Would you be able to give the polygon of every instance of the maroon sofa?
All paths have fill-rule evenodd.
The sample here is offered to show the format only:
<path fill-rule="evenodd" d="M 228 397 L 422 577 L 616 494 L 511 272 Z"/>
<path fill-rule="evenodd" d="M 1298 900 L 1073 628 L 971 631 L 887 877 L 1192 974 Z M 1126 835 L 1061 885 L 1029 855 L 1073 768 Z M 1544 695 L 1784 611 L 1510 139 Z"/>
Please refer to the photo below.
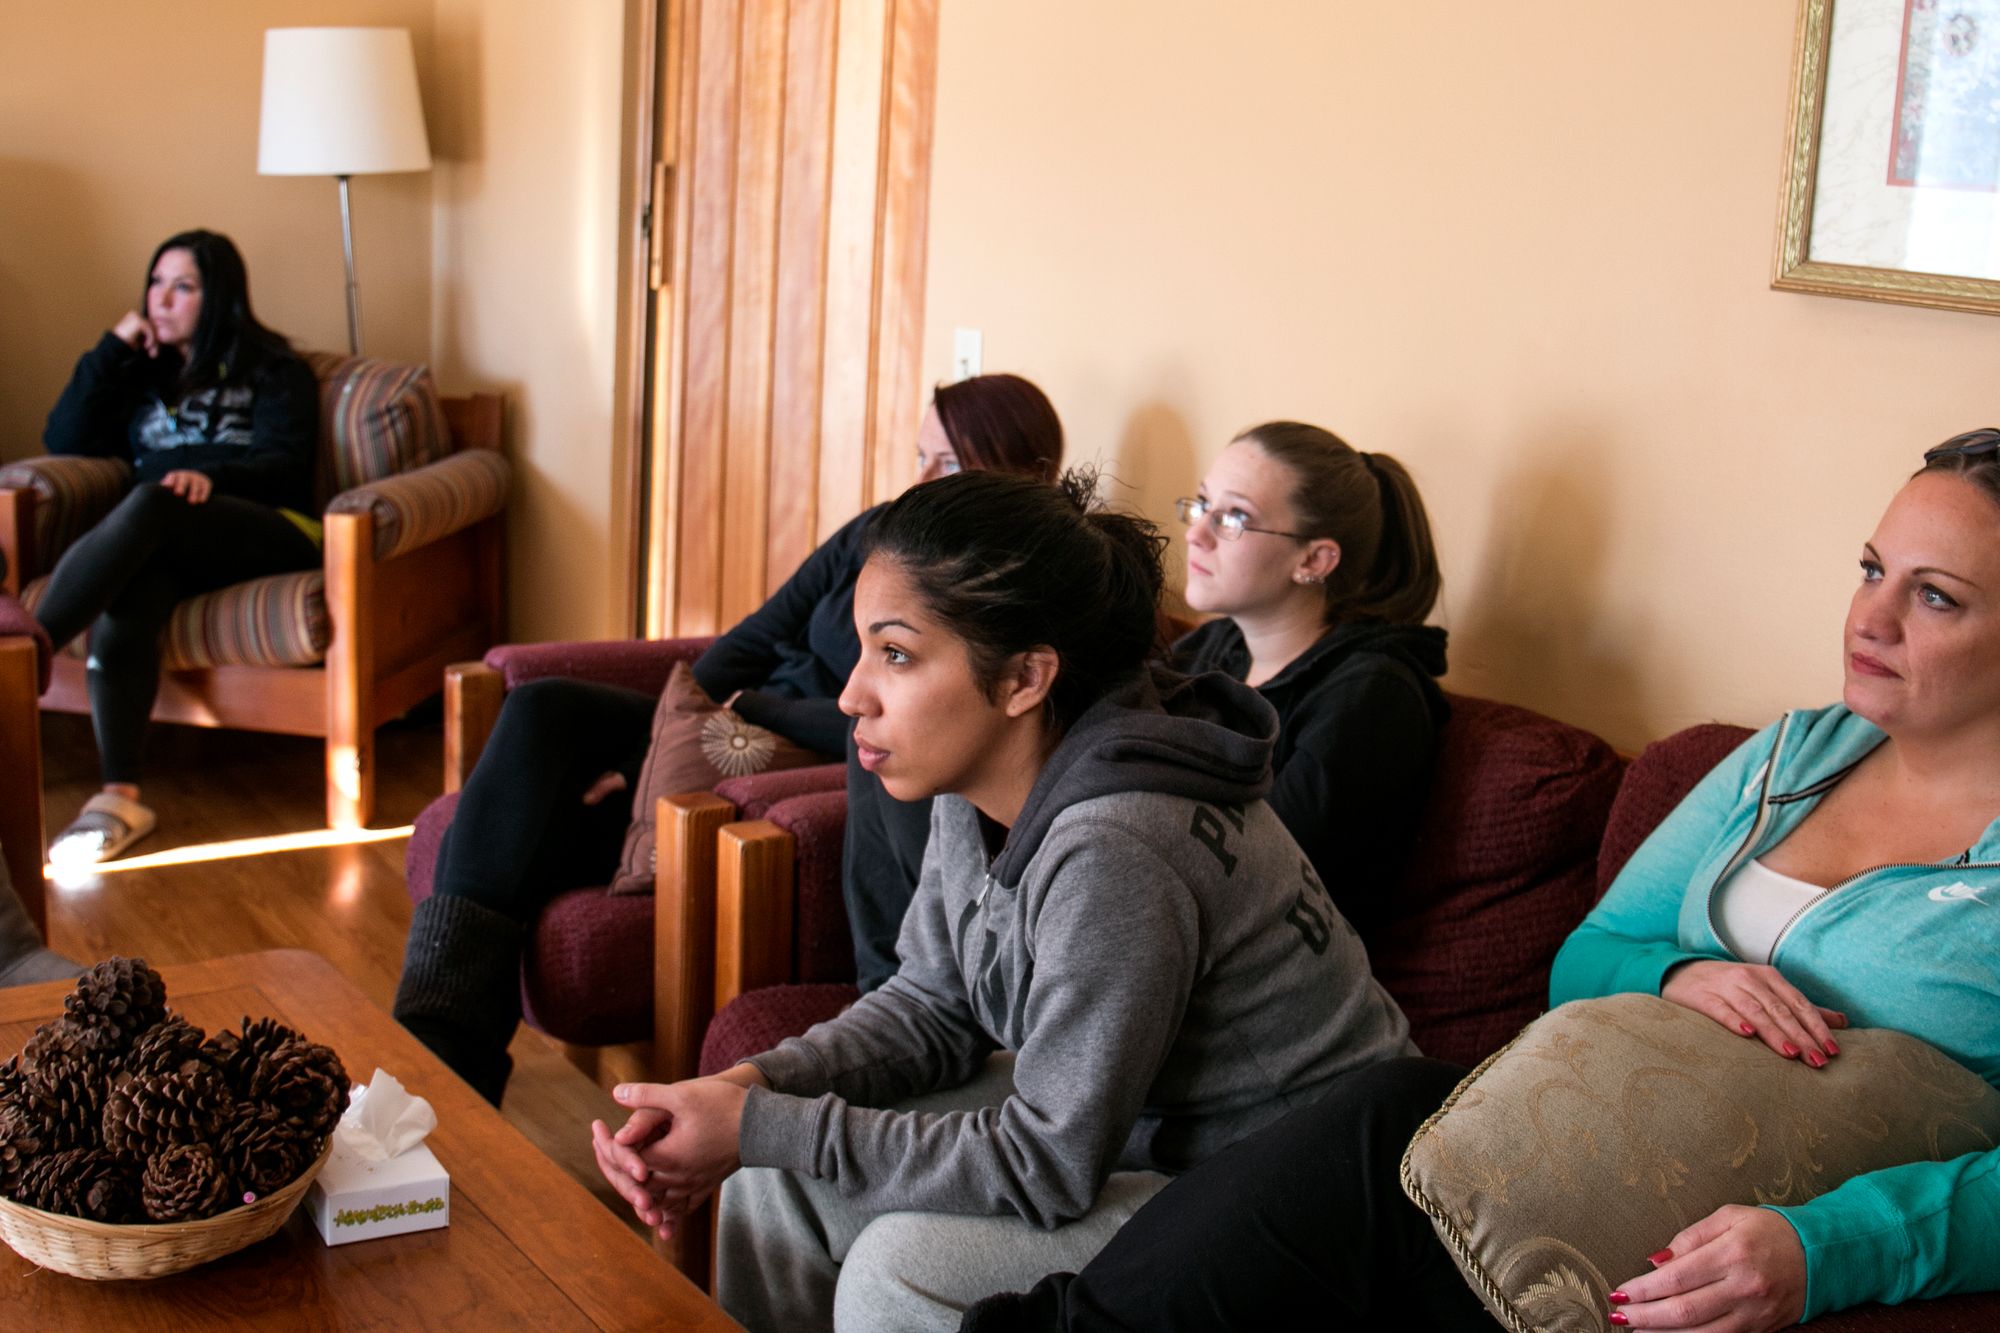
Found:
<path fill-rule="evenodd" d="M 1706 723 L 1647 747 L 1628 767 L 1597 737 L 1525 709 L 1475 698 L 1453 697 L 1453 715 L 1441 738 L 1438 771 L 1415 853 L 1400 879 L 1401 913 L 1366 937 L 1376 974 L 1410 1016 L 1413 1034 L 1424 1052 L 1465 1064 L 1476 1064 L 1544 1010 L 1553 954 L 1648 834 L 1704 775 L 1751 733 L 1740 727 Z M 789 984 L 748 988 L 718 1009 L 702 1045 L 701 1072 L 715 1073 L 835 1014 L 858 996 L 839 880 L 844 795 L 834 791 L 774 802 L 758 824 L 735 826 L 739 841 L 788 843 L 796 850 L 789 921 L 780 927 L 750 923 L 745 931 L 789 929 Z M 1987 1333 L 2000 1329 L 2000 1294 L 1981 1294 L 1889 1307 L 1870 1306 L 1830 1315 L 1809 1325 L 1826 1333 Z"/>

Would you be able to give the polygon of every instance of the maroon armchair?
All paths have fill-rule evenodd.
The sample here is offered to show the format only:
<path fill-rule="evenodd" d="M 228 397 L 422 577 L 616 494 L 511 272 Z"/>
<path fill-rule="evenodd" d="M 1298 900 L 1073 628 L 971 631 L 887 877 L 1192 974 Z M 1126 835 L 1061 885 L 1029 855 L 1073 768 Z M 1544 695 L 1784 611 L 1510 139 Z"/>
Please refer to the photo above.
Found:
<path fill-rule="evenodd" d="M 756 818 L 773 799 L 844 781 L 841 767 L 832 765 L 732 779 L 711 793 L 693 793 L 661 802 L 655 894 L 613 895 L 604 887 L 570 889 L 555 896 L 532 927 L 524 952 L 522 984 L 524 1020 L 566 1044 L 589 1047 L 614 1046 L 655 1037 L 650 1073 L 665 1081 L 693 1075 L 695 1043 L 711 1012 L 709 989 L 689 982 L 712 974 L 714 829 L 740 813 Z M 446 794 L 419 814 L 406 858 L 408 890 L 414 902 L 431 895 L 438 847 L 458 802 L 458 790 L 478 759 L 507 691 L 538 678 L 565 677 L 658 693 L 677 662 L 691 662 L 713 642 L 709 638 L 653 641 L 562 642 L 495 647 L 482 662 L 451 667 L 446 680 Z M 693 1025 L 694 1036 L 678 1043 L 673 1035 Z"/>

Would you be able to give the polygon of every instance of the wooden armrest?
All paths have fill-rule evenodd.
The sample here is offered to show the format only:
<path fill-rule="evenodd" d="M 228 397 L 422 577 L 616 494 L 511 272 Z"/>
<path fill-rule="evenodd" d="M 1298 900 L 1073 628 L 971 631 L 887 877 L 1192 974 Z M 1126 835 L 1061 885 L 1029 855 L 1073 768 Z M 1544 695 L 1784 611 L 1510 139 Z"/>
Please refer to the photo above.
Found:
<path fill-rule="evenodd" d="M 39 740 L 39 666 L 36 643 L 30 638 L 11 636 L 0 640 L 0 774 L 9 775 L 4 790 L 0 790 L 0 844 L 15 890 L 37 928 L 48 938 L 43 873 L 44 841 L 41 756 Z"/>
<path fill-rule="evenodd" d="M 701 1045 L 714 1010 L 715 979 L 717 834 L 737 814 L 733 804 L 711 793 L 701 792 L 662 797 L 656 807 L 654 1014 L 654 1065 L 657 1079 L 672 1082 L 698 1074 Z"/>
<path fill-rule="evenodd" d="M 450 665 L 444 671 L 444 790 L 447 794 L 461 789 L 474 768 L 493 729 L 506 692 L 502 673 L 480 662 L 467 662 Z"/>
<path fill-rule="evenodd" d="M 0 488 L 0 594 L 18 596 L 22 588 L 33 576 L 30 569 L 33 551 L 35 492 L 24 488 Z"/>
<path fill-rule="evenodd" d="M 718 1010 L 744 992 L 792 980 L 795 903 L 793 881 L 797 851 L 794 836 L 767 820 L 727 824 L 717 834 L 716 895 L 716 947 L 714 1006 Z"/>

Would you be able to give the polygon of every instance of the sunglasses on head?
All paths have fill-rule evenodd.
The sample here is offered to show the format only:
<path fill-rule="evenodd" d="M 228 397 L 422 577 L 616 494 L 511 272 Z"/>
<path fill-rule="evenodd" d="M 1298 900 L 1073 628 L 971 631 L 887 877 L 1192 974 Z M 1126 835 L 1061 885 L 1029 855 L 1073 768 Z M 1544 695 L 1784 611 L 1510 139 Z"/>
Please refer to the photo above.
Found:
<path fill-rule="evenodd" d="M 1927 465 L 1942 458 L 1952 456 L 1975 456 L 2000 452 L 2000 428 L 1988 427 L 1962 433 L 1926 451 L 1923 457 Z"/>

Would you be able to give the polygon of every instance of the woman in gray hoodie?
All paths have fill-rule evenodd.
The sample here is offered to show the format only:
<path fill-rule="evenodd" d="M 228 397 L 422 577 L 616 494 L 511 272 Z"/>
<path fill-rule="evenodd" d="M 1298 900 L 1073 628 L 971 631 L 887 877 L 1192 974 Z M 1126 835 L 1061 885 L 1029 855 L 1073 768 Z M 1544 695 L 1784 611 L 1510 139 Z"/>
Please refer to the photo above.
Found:
<path fill-rule="evenodd" d="M 1163 542 L 1145 521 L 1092 509 L 1089 481 L 1069 477 L 1061 488 L 983 472 L 926 483 L 887 507 L 869 534 L 854 603 L 862 656 L 842 695 L 860 761 L 900 800 L 937 795 L 919 888 L 898 940 L 899 974 L 837 1018 L 717 1077 L 617 1089 L 634 1114 L 619 1131 L 593 1126 L 600 1167 L 647 1224 L 668 1232 L 687 1208 L 723 1185 L 716 1294 L 752 1330 L 950 1328 L 965 1305 L 1009 1280 L 1088 1258 L 1165 1180 L 1315 1096 L 1338 1074 L 1412 1051 L 1405 1018 L 1370 975 L 1362 946 L 1267 803 L 1276 715 L 1255 691 L 1219 673 L 1193 678 L 1148 674 Z"/>

